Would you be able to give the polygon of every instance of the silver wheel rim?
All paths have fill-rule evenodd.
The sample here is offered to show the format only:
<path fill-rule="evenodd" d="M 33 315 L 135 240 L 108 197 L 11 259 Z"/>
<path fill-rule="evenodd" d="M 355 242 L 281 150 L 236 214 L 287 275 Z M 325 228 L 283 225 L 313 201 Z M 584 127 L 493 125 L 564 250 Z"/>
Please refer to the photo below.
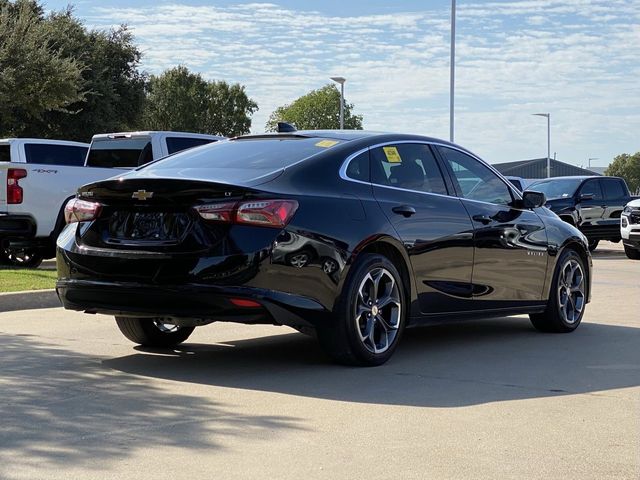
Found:
<path fill-rule="evenodd" d="M 570 259 L 565 263 L 560 271 L 558 282 L 558 297 L 559 309 L 563 319 L 568 324 L 575 324 L 581 317 L 585 303 L 585 283 L 583 270 L 579 262 L 574 259 Z"/>
<path fill-rule="evenodd" d="M 160 332 L 165 333 L 174 333 L 178 331 L 180 327 L 173 324 L 164 322 L 165 321 L 158 320 L 154 320 L 153 323 L 154 325 Z"/>
<path fill-rule="evenodd" d="M 390 272 L 383 268 L 374 268 L 365 276 L 359 287 L 354 309 L 355 324 L 359 339 L 365 348 L 372 353 L 377 354 L 384 353 L 392 346 L 397 337 L 400 324 L 402 309 L 399 290 L 396 280 Z"/>
<path fill-rule="evenodd" d="M 297 268 L 301 268 L 305 266 L 308 262 L 308 255 L 303 253 L 304 254 L 297 254 L 291 257 L 290 262 L 291 265 Z"/>

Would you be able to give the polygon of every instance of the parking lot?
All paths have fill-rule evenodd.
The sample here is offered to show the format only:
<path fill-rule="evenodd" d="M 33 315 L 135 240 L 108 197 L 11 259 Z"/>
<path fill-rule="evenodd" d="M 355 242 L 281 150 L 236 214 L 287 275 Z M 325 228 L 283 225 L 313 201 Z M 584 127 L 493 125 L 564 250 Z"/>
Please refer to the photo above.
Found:
<path fill-rule="evenodd" d="M 621 246 L 604 242 L 594 255 L 593 300 L 579 329 L 571 335 L 537 334 L 525 316 L 408 330 L 395 357 L 381 368 L 346 368 L 328 363 L 313 339 L 285 328 L 223 324 L 200 328 L 181 348 L 167 352 L 136 348 L 122 337 L 112 318 L 64 311 L 60 308 L 0 313 L 0 446 L 0 479 L 185 478 L 381 478 L 470 478 L 631 479 L 640 477 L 640 262 L 626 259 Z"/>

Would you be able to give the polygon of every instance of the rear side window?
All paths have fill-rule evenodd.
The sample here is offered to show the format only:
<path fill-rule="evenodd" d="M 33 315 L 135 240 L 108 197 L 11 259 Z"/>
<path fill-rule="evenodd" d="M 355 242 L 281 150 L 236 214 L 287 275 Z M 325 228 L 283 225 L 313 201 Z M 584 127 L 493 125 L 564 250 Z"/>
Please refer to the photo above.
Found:
<path fill-rule="evenodd" d="M 513 200 L 509 187 L 489 168 L 481 162 L 470 156 L 460 151 L 445 147 L 438 147 L 444 158 L 449 164 L 454 177 L 454 181 L 458 184 L 458 189 L 464 198 L 493 204 L 506 205 L 510 204 Z"/>
<path fill-rule="evenodd" d="M 11 161 L 10 152 L 10 145 L 0 145 L 0 162 L 9 162 Z"/>
<path fill-rule="evenodd" d="M 365 182 L 369 182 L 369 152 L 367 151 L 358 155 L 351 160 L 348 165 L 346 171 L 346 175 L 348 178 Z"/>
<path fill-rule="evenodd" d="M 279 170 L 318 153 L 328 151 L 342 141 L 319 138 L 299 137 L 288 136 L 283 138 L 271 138 L 257 137 L 215 142 L 202 149 L 183 151 L 153 164 L 148 167 L 156 170 L 184 168 L 204 169 L 208 168 L 223 169 L 253 169 L 267 171 Z"/>
<path fill-rule="evenodd" d="M 601 179 L 601 183 L 603 187 L 604 191 L 605 198 L 610 199 L 616 199 L 623 198 L 627 195 L 621 181 L 617 179 Z"/>
<path fill-rule="evenodd" d="M 184 150 L 198 146 L 214 142 L 217 141 L 213 139 L 201 138 L 179 137 L 167 137 L 166 141 L 168 153 L 171 154 Z"/>
<path fill-rule="evenodd" d="M 87 152 L 87 148 L 83 147 L 67 145 L 43 144 L 25 144 L 24 146 L 26 159 L 27 163 L 34 164 L 74 166 L 83 166 Z"/>
<path fill-rule="evenodd" d="M 134 168 L 147 163 L 153 160 L 153 155 L 151 141 L 151 137 L 138 137 L 134 138 L 100 139 L 92 142 L 87 159 L 87 166 L 107 168 Z"/>
<path fill-rule="evenodd" d="M 396 144 L 371 149 L 371 175 L 372 183 L 428 193 L 436 193 L 446 195 L 447 192 L 444 181 L 436 160 L 429 146 L 424 144 Z"/>

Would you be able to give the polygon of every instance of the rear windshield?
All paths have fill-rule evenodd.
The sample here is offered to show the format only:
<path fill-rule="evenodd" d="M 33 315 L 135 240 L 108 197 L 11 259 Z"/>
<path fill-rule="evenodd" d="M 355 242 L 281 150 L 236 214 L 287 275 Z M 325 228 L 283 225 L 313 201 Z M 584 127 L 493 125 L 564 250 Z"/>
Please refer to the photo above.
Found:
<path fill-rule="evenodd" d="M 547 199 L 567 198 L 572 197 L 582 181 L 582 178 L 573 178 L 569 179 L 554 179 L 542 181 L 529 185 L 528 190 L 540 192 L 544 193 Z"/>
<path fill-rule="evenodd" d="M 324 151 L 342 141 L 317 138 L 299 137 L 287 137 L 279 139 L 251 138 L 217 142 L 205 147 L 190 151 L 188 150 L 174 155 L 149 166 L 155 170 L 188 168 L 199 169 L 213 168 L 218 169 L 251 169 L 275 171 L 286 167 L 317 153 Z"/>
<path fill-rule="evenodd" d="M 10 145 L 0 145 L 0 162 L 9 162 L 11 161 L 10 152 Z"/>
<path fill-rule="evenodd" d="M 171 154 L 184 150 L 216 141 L 215 139 L 202 138 L 184 137 L 167 137 L 166 141 L 168 153 Z"/>
<path fill-rule="evenodd" d="M 134 168 L 149 162 L 153 159 L 153 155 L 150 137 L 137 137 L 135 138 L 99 139 L 92 142 L 87 159 L 86 166 L 109 168 Z"/>
<path fill-rule="evenodd" d="M 83 166 L 87 152 L 87 148 L 78 146 L 47 144 L 30 144 L 28 143 L 24 145 L 26 159 L 27 163 L 34 164 L 54 165 L 75 166 Z"/>

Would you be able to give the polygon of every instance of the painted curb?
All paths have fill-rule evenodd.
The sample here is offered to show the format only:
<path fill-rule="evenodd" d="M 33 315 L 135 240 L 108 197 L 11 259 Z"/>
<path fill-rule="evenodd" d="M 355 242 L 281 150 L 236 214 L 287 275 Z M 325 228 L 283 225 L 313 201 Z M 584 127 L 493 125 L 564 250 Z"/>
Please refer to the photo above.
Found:
<path fill-rule="evenodd" d="M 8 312 L 12 311 L 61 307 L 61 303 L 54 289 L 50 290 L 24 291 L 20 292 L 0 293 L 0 312 Z"/>

